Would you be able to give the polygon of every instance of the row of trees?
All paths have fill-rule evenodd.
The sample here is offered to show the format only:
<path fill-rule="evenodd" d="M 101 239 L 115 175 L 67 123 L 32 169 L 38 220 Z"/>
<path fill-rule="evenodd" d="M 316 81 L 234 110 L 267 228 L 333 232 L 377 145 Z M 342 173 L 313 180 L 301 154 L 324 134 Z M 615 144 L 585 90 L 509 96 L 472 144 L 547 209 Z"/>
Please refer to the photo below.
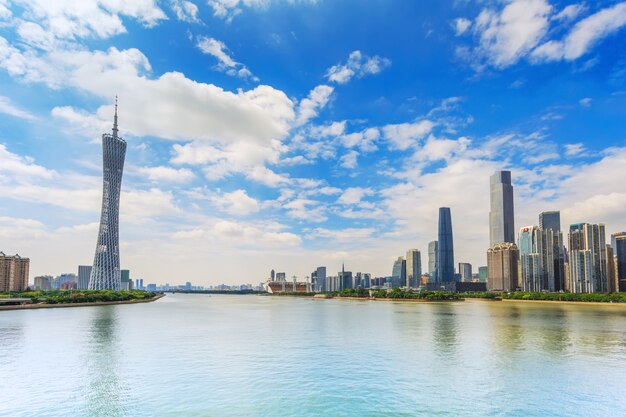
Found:
<path fill-rule="evenodd" d="M 103 302 L 112 301 L 124 301 L 150 299 L 155 297 L 157 293 L 135 290 L 125 291 L 101 290 L 36 290 L 38 291 L 16 292 L 0 294 L 0 297 L 9 297 L 30 298 L 33 303 L 59 304 L 72 303 Z"/>

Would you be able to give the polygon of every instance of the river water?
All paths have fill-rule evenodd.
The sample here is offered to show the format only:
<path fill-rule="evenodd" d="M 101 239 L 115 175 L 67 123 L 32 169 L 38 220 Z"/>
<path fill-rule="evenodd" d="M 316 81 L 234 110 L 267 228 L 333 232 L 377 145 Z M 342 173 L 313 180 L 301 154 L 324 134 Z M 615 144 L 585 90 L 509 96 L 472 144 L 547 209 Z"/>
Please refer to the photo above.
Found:
<path fill-rule="evenodd" d="M 144 304 L 0 312 L 0 416 L 447 416 L 626 416 L 626 307 L 471 301 L 452 303 L 421 303 L 345 300 L 304 299 L 285 297 L 171 294 L 155 302 Z"/>

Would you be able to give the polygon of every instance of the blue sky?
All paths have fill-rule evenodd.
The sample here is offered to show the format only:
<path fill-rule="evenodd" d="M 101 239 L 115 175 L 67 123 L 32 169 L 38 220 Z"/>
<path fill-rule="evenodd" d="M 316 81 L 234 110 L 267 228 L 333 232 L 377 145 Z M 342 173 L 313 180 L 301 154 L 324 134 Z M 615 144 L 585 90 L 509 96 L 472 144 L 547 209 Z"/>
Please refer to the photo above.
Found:
<path fill-rule="evenodd" d="M 31 257 L 31 275 L 65 273 L 93 260 L 101 195 L 101 134 L 110 131 L 115 94 L 120 100 L 120 134 L 129 142 L 123 184 L 121 227 L 122 266 L 150 282 L 234 283 L 263 281 L 271 268 L 302 277 L 321 264 L 338 271 L 343 260 L 351 270 L 389 276 L 393 260 L 411 248 L 421 249 L 423 265 L 427 264 L 427 242 L 436 239 L 437 207 L 451 206 L 455 236 L 455 261 L 484 265 L 488 243 L 488 176 L 496 169 L 512 169 L 516 194 L 516 226 L 536 224 L 539 211 L 561 209 L 563 222 L 605 222 L 610 233 L 626 229 L 626 186 L 620 175 L 626 163 L 626 1 L 578 2 L 538 0 L 490 1 L 301 1 L 262 0 L 0 1 L 0 250 Z"/>

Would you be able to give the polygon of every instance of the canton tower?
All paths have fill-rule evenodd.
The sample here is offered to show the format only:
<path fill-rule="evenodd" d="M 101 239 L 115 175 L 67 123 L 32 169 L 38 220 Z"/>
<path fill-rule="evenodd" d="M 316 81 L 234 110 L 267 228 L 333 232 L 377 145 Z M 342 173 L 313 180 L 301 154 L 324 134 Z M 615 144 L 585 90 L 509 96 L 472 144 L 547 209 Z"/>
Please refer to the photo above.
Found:
<path fill-rule="evenodd" d="M 100 290 L 104 289 L 121 290 L 121 277 L 119 255 L 119 211 L 120 193 L 125 155 L 127 144 L 118 134 L 117 97 L 116 98 L 114 120 L 112 134 L 102 134 L 103 154 L 103 192 L 100 225 L 93 265 L 88 286 L 89 290 Z"/>

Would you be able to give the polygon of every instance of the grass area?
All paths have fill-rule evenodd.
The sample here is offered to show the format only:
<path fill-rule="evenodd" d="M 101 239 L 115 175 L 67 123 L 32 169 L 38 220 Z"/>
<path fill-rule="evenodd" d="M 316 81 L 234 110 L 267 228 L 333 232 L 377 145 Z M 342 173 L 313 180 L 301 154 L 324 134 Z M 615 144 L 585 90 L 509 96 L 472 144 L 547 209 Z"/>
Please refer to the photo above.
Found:
<path fill-rule="evenodd" d="M 158 294 L 151 292 L 132 290 L 128 291 L 98 290 L 38 290 L 36 291 L 0 293 L 0 298 L 30 298 L 33 303 L 56 304 L 79 303 L 118 301 L 143 300 L 154 298 Z"/>

